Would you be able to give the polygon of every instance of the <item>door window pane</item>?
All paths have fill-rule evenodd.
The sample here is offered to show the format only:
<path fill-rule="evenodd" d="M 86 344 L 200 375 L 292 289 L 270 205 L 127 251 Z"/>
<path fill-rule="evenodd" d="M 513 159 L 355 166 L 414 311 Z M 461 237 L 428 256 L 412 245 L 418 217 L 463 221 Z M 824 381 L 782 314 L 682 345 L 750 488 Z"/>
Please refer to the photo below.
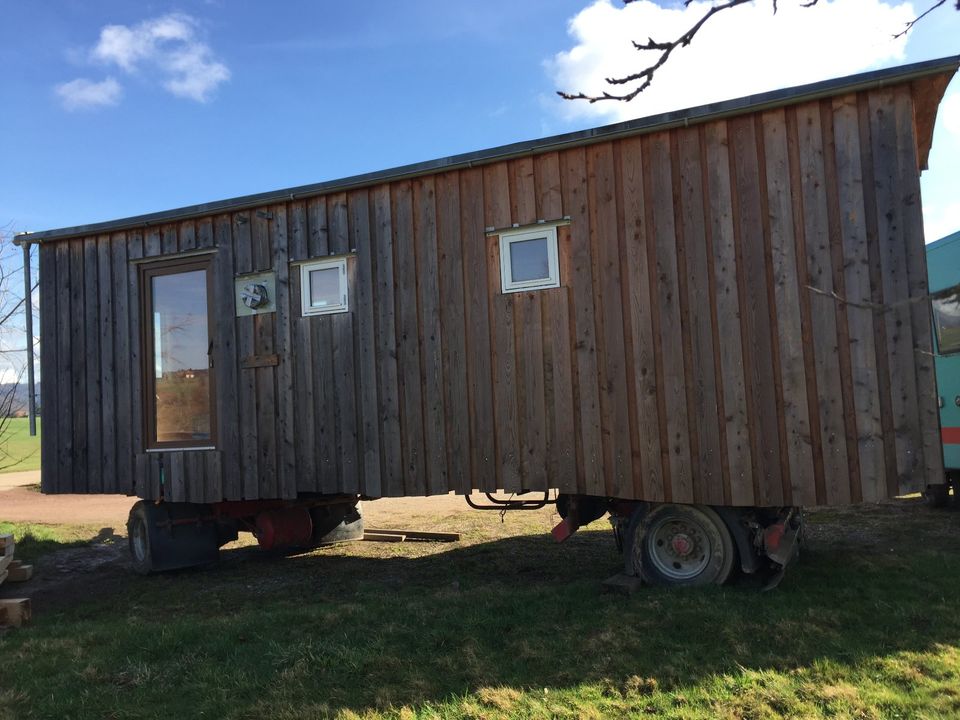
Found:
<path fill-rule="evenodd" d="M 153 338 L 153 355 L 156 443 L 209 443 L 212 439 L 208 319 L 206 270 L 200 269 L 172 274 L 154 275 L 151 279 Z"/>
<path fill-rule="evenodd" d="M 547 238 L 546 237 L 511 242 L 509 246 L 510 256 L 511 278 L 513 282 L 523 282 L 541 279 L 550 278 L 550 267 Z"/>

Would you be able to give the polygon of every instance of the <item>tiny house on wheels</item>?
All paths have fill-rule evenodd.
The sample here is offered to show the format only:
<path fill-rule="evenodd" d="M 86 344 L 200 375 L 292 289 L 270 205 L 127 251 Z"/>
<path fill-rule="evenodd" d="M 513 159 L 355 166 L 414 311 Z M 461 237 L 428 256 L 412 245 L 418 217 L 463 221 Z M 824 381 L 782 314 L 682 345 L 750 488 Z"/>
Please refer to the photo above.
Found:
<path fill-rule="evenodd" d="M 481 491 L 506 508 L 558 503 L 558 540 L 609 511 L 630 572 L 674 585 L 723 582 L 736 566 L 748 572 L 784 565 L 794 552 L 802 506 L 869 502 L 944 481 L 918 177 L 927 160 L 938 104 L 960 58 L 950 58 L 839 79 L 380 172 L 109 222 L 22 235 L 17 240 L 39 246 L 43 403 L 42 490 L 47 493 L 125 493 L 140 497 L 128 521 L 134 565 L 144 572 L 209 562 L 238 530 L 252 530 L 266 548 L 355 538 L 362 526 L 357 499 Z"/>

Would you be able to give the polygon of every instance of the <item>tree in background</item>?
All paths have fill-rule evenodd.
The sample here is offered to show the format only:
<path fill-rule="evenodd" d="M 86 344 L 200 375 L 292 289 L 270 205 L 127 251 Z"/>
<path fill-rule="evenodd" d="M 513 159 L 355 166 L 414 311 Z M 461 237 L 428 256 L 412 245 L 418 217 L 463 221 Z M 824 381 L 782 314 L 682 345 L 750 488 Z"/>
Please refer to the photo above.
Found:
<path fill-rule="evenodd" d="M 606 82 L 612 86 L 617 87 L 639 83 L 629 91 L 619 92 L 605 91 L 598 95 L 592 95 L 582 92 L 573 93 L 558 91 L 558 95 L 567 100 L 584 100 L 590 103 L 609 100 L 629 102 L 650 86 L 657 71 L 666 64 L 673 52 L 679 48 L 688 46 L 702 27 L 718 13 L 749 3 L 755 0 L 727 0 L 712 6 L 689 28 L 677 38 L 667 41 L 656 41 L 652 37 L 643 43 L 633 41 L 634 48 L 643 53 L 658 53 L 654 62 L 639 71 L 619 77 L 606 78 Z M 910 31 L 915 24 L 942 6 L 947 5 L 947 0 L 936 0 L 925 11 L 908 23 L 894 38 L 901 37 Z M 808 8 L 818 4 L 819 0 L 808 0 L 800 3 L 801 7 Z M 771 0 L 773 13 L 777 12 L 778 0 Z M 956 10 L 960 12 L 960 0 L 951 0 Z M 696 0 L 685 0 L 684 6 L 689 6 Z M 623 0 L 625 6 L 637 0 Z"/>
<path fill-rule="evenodd" d="M 24 296 L 24 279 L 23 250 L 13 243 L 11 226 L 0 227 L 0 470 L 26 459 L 10 452 L 7 442 L 11 428 L 10 420 L 26 408 L 26 394 L 20 383 L 26 371 L 27 353 L 24 316 L 27 300 Z M 37 328 L 36 307 L 34 293 L 30 292 L 29 306 L 34 315 L 34 328 Z M 35 266 L 31 277 L 36 278 Z M 36 290 L 38 284 L 34 283 L 32 290 Z M 39 349 L 35 340 L 34 351 Z"/>

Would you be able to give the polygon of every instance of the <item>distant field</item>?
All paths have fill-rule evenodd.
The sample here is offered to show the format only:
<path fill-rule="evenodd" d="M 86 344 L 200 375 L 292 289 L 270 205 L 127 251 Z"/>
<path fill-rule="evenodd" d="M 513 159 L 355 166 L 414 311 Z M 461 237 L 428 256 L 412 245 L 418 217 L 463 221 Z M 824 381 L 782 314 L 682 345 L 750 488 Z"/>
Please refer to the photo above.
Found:
<path fill-rule="evenodd" d="M 35 470 L 40 469 L 40 420 L 37 418 L 37 436 L 33 437 L 29 436 L 29 424 L 27 418 L 13 418 L 8 421 L 4 435 L 0 440 L 0 473 Z"/>

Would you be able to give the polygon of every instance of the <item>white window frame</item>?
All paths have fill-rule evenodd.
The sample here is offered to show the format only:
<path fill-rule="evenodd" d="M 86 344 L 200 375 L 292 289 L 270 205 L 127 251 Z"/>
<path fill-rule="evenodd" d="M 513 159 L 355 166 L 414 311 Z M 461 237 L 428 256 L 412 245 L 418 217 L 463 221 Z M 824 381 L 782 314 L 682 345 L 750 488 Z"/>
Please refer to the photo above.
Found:
<path fill-rule="evenodd" d="M 502 290 L 504 294 L 525 291 L 560 287 L 557 230 L 556 225 L 531 227 L 501 232 L 499 238 Z M 512 243 L 544 238 L 545 237 L 547 241 L 548 265 L 549 273 L 548 277 L 524 281 L 512 281 L 512 273 L 510 247 Z"/>
<path fill-rule="evenodd" d="M 349 291 L 347 273 L 347 260 L 344 256 L 339 258 L 319 260 L 306 262 L 300 265 L 301 281 L 301 306 L 302 316 L 322 315 L 349 312 Z M 311 306 L 310 287 L 310 272 L 325 269 L 339 268 L 339 292 L 341 300 L 339 304 L 315 308 Z"/>

